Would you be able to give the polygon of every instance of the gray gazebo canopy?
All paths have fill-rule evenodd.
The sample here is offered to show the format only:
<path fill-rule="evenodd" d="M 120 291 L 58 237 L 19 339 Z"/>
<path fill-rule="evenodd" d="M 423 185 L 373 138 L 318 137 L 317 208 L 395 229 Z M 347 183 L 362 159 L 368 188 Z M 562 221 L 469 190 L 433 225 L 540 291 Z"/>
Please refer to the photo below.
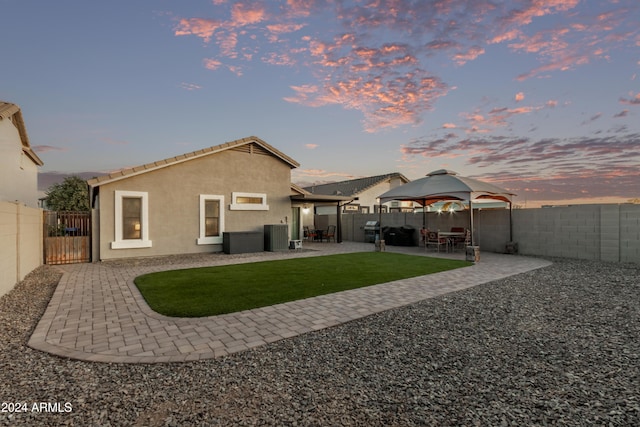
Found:
<path fill-rule="evenodd" d="M 509 210 L 512 206 L 512 198 L 515 194 L 489 183 L 466 177 L 459 176 L 456 172 L 442 169 L 430 173 L 424 177 L 392 189 L 379 196 L 380 204 L 393 200 L 417 202 L 424 207 L 440 201 L 456 200 L 469 203 L 470 215 L 471 244 L 474 245 L 473 221 L 473 202 L 484 200 L 497 200 L 509 203 Z"/>

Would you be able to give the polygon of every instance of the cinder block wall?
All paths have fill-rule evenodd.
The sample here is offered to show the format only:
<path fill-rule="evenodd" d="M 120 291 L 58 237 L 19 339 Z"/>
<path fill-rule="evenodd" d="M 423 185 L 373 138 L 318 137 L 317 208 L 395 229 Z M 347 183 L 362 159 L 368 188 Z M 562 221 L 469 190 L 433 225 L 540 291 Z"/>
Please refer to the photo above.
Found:
<path fill-rule="evenodd" d="M 483 251 L 503 253 L 506 243 L 512 240 L 518 243 L 520 254 L 527 255 L 546 256 L 607 261 L 640 263 L 640 205 L 623 204 L 619 205 L 578 205 L 574 206 L 531 209 L 513 209 L 512 214 L 512 235 L 509 226 L 509 210 L 474 210 L 474 242 Z M 394 213 L 382 214 L 382 225 L 396 227 L 407 225 L 415 228 L 414 240 L 417 246 L 419 235 L 419 230 L 425 221 L 428 228 L 435 230 L 448 230 L 454 226 L 469 227 L 469 211 L 463 211 L 452 214 L 429 212 L 424 218 L 422 213 Z M 367 221 L 379 221 L 379 214 L 344 214 L 342 218 L 342 236 L 345 241 L 364 241 L 364 226 Z M 315 224 L 322 227 L 336 223 L 336 215 L 317 215 Z"/>
<path fill-rule="evenodd" d="M 0 296 L 8 292 L 30 272 L 42 264 L 43 250 L 42 210 L 10 202 L 0 202 L 0 251 Z"/>

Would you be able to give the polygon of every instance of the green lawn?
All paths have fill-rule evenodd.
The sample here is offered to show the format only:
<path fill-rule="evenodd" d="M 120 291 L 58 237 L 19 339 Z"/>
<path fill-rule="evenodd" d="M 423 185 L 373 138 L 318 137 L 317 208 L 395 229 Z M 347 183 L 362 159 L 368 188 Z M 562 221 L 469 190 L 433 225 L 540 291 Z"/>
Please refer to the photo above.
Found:
<path fill-rule="evenodd" d="M 147 274 L 135 279 L 135 283 L 152 309 L 161 314 L 178 317 L 201 317 L 241 311 L 351 289 L 468 266 L 470 262 L 384 252 L 366 252 L 260 262 L 244 264 L 177 270 Z"/>

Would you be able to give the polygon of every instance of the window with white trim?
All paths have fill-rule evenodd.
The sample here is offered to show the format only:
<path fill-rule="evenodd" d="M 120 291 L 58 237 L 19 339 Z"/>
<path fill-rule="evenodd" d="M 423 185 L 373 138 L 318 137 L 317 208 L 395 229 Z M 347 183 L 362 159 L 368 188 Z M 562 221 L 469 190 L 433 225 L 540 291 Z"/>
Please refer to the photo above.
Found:
<path fill-rule="evenodd" d="M 152 246 L 152 242 L 149 239 L 148 200 L 148 192 L 120 191 L 115 191 L 115 239 L 111 244 L 111 249 L 147 248 Z"/>
<path fill-rule="evenodd" d="M 265 193 L 255 193 L 233 192 L 232 195 L 232 202 L 230 205 L 230 210 L 269 210 L 269 207 L 267 203 L 267 197 Z"/>
<path fill-rule="evenodd" d="M 223 244 L 224 218 L 224 196 L 218 195 L 200 195 L 200 218 L 199 237 L 197 240 L 197 245 L 216 244 Z"/>

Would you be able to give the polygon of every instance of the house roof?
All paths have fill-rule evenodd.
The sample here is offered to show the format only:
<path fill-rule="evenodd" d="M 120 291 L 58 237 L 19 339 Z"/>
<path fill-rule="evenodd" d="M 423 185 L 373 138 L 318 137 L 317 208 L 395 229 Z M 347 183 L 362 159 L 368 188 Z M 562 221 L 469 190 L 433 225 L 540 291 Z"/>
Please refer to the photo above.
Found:
<path fill-rule="evenodd" d="M 22 150 L 36 165 L 41 166 L 44 164 L 43 162 L 32 149 L 30 145 L 25 125 L 20 108 L 16 104 L 0 101 L 0 121 L 8 119 L 11 121 L 18 130 L 22 145 Z"/>
<path fill-rule="evenodd" d="M 405 176 L 397 172 L 386 174 L 337 182 L 306 187 L 304 189 L 313 194 L 322 195 L 355 196 L 377 185 L 388 181 L 393 178 L 399 178 L 406 183 L 410 181 Z"/>
<path fill-rule="evenodd" d="M 240 150 L 249 153 L 264 154 L 271 155 L 281 160 L 293 168 L 299 167 L 299 163 L 259 138 L 254 136 L 248 137 L 203 149 L 147 164 L 123 170 L 88 180 L 87 182 L 91 187 L 95 187 L 137 175 L 146 173 L 180 163 L 196 159 L 231 149 Z"/>

